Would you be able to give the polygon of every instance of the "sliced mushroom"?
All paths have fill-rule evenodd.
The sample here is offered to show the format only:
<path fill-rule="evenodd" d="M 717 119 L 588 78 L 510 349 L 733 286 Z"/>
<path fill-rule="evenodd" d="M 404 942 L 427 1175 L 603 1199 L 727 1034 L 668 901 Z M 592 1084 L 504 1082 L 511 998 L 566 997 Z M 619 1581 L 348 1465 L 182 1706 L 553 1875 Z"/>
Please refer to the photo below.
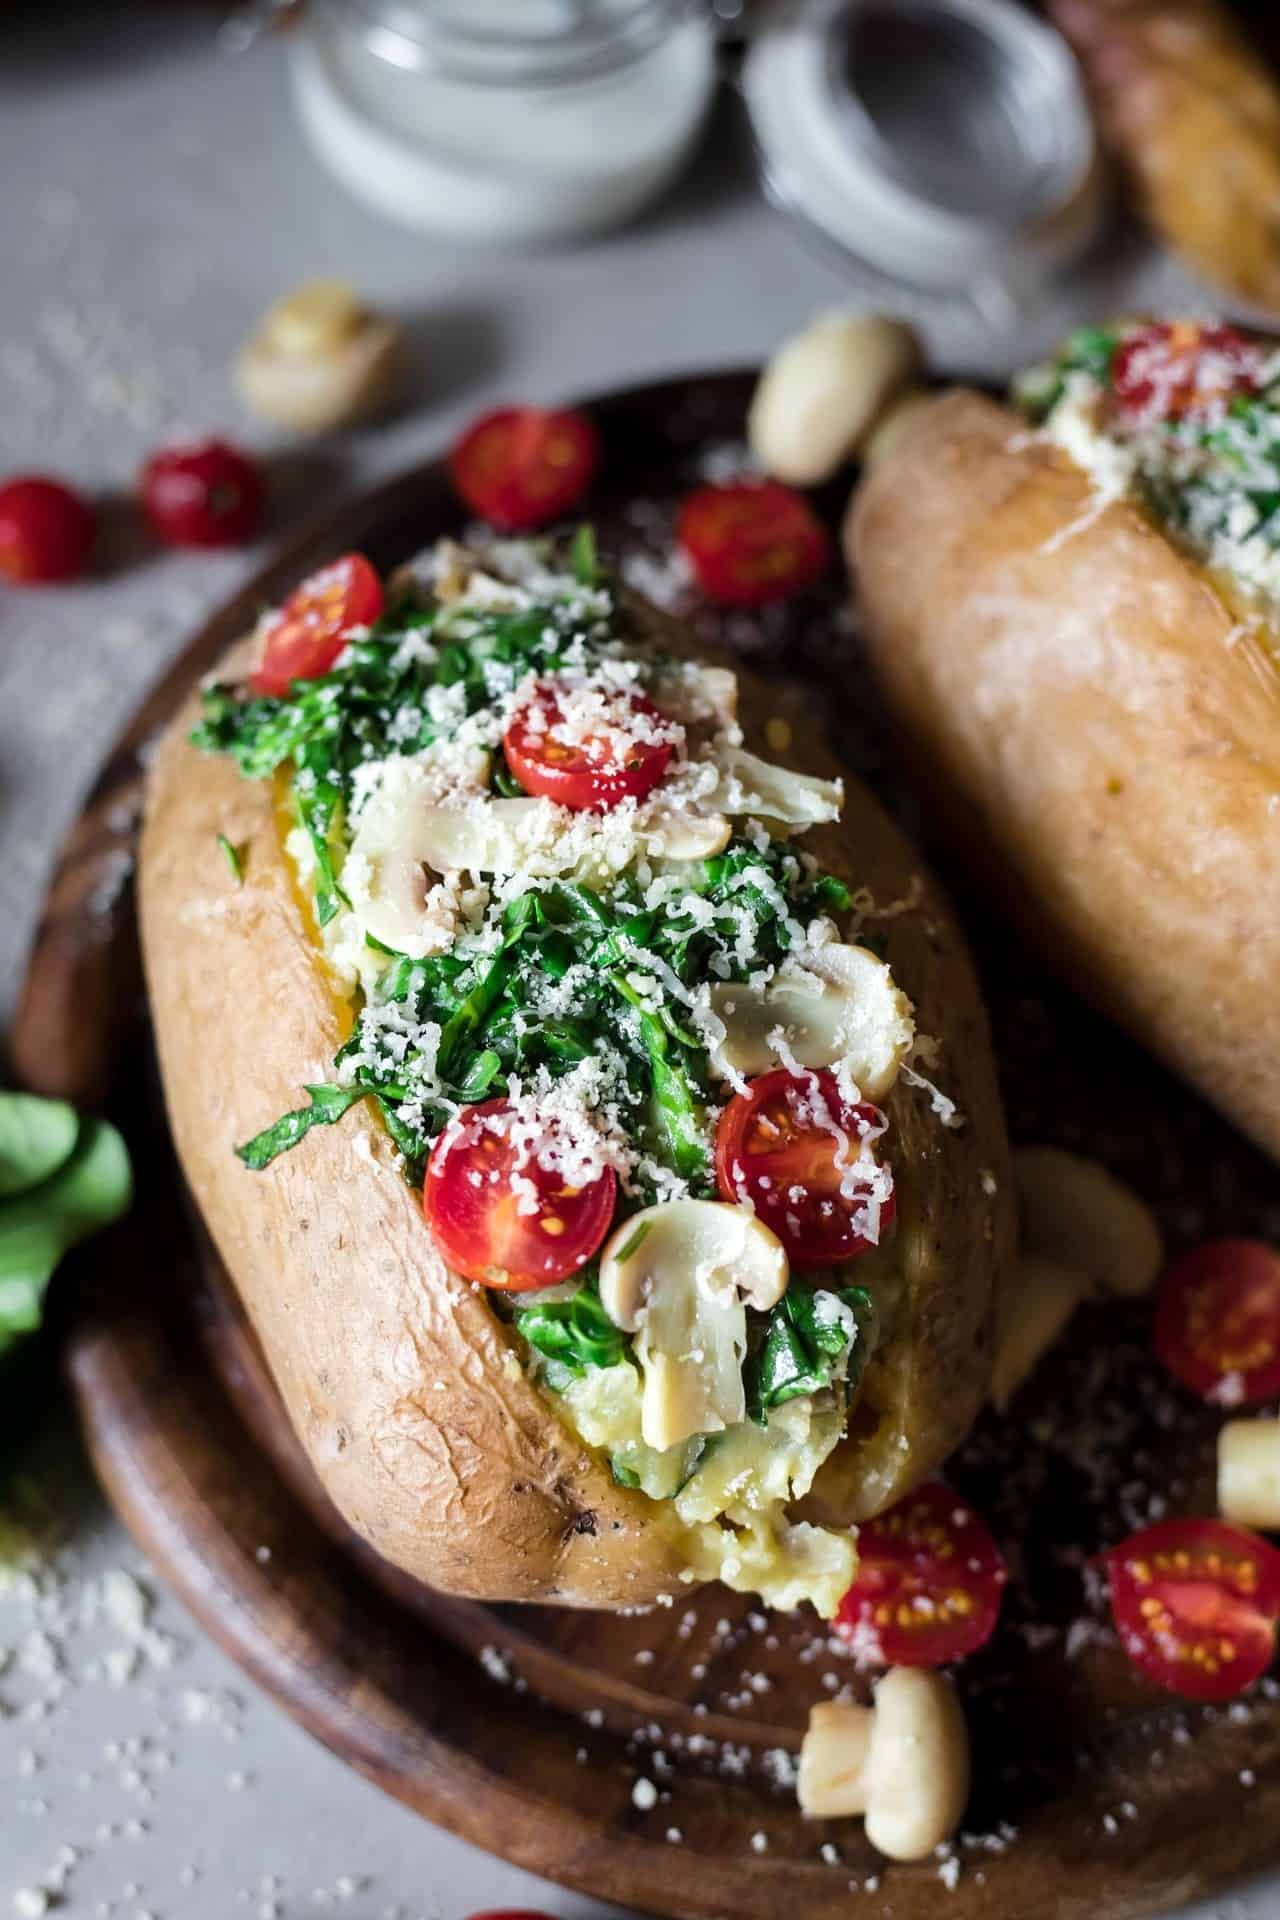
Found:
<path fill-rule="evenodd" d="M 1273 1417 L 1234 1420 L 1225 1424 L 1218 1435 L 1217 1478 L 1219 1512 L 1226 1520 L 1250 1527 L 1271 1530 L 1280 1528 L 1280 1421 Z"/>
<path fill-rule="evenodd" d="M 763 1311 L 776 1304 L 786 1290 L 790 1269 L 779 1239 L 746 1208 L 687 1198 L 651 1207 L 623 1222 L 605 1245 L 600 1256 L 600 1298 L 612 1323 L 637 1335 L 635 1349 L 643 1377 L 642 1436 L 646 1444 L 662 1451 L 701 1433 L 719 1432 L 745 1419 L 745 1400 L 741 1369 L 746 1343 L 746 1303 Z"/>
<path fill-rule="evenodd" d="M 648 819 L 641 831 L 647 852 L 654 858 L 676 861 L 708 859 L 724 850 L 732 835 L 731 822 L 722 814 L 699 814 L 689 811 L 674 809 L 668 812 L 658 812 Z"/>
<path fill-rule="evenodd" d="M 860 457 L 864 471 L 886 457 L 901 439 L 919 412 L 938 396 L 923 386 L 911 386 L 898 393 L 879 416 L 860 449 Z"/>
<path fill-rule="evenodd" d="M 296 430 L 319 431 L 354 422 L 380 411 L 392 398 L 402 367 L 403 335 L 400 326 L 367 311 L 350 285 L 332 279 L 308 283 L 275 303 L 235 364 L 238 383 L 248 403 L 265 417 Z"/>
<path fill-rule="evenodd" d="M 388 763 L 380 784 L 362 808 L 343 870 L 343 886 L 358 921 L 381 943 L 415 959 L 444 950 L 456 932 L 452 898 L 433 886 L 431 876 L 458 871 L 457 866 L 440 866 L 426 857 L 424 825 L 442 811 L 437 802 L 442 791 L 480 793 L 488 777 L 488 756 L 481 748 L 462 755 L 428 748 L 424 753 Z"/>
<path fill-rule="evenodd" d="M 710 726 L 723 731 L 735 723 L 738 705 L 738 678 L 732 670 L 691 661 L 672 661 L 659 668 L 650 690 L 653 701 L 663 713 L 687 727 Z"/>
<path fill-rule="evenodd" d="M 1027 1249 L 1065 1266 L 1080 1268 L 1108 1292 L 1128 1296 L 1149 1293 L 1165 1263 L 1161 1231 L 1150 1208 L 1097 1161 L 1051 1147 L 1021 1149 L 1014 1154 L 1013 1163 L 1020 1205 L 1023 1240 Z"/>
<path fill-rule="evenodd" d="M 1023 1254 L 1007 1279 L 1001 1303 L 990 1398 L 998 1411 L 1004 1412 L 1021 1385 L 1060 1336 L 1077 1307 L 1092 1292 L 1089 1276 L 1080 1269 L 1066 1267 L 1036 1254 Z"/>
<path fill-rule="evenodd" d="M 798 487 L 824 482 L 859 449 L 885 407 L 921 366 L 921 349 L 917 337 L 906 324 L 879 313 L 836 313 L 823 315 L 803 333 L 784 344 L 771 359 L 757 387 L 749 415 L 748 434 L 752 449 L 770 474 Z"/>
<path fill-rule="evenodd" d="M 888 1093 L 913 1042 L 914 1028 L 912 1004 L 897 987 L 888 966 L 866 948 L 834 943 L 815 949 L 802 965 L 786 962 L 765 986 L 719 982 L 710 987 L 710 1005 L 726 1031 L 710 1055 L 713 1069 L 725 1077 L 759 1074 L 779 1065 L 779 1056 L 768 1036 L 783 1028 L 788 1050 L 802 1066 L 817 1070 L 843 1062 L 865 1098 L 878 1101 Z"/>
<path fill-rule="evenodd" d="M 811 1817 L 836 1817 L 865 1813 L 866 1838 L 885 1856 L 903 1862 L 924 1859 L 956 1832 L 969 1795 L 970 1759 L 967 1727 L 951 1681 L 941 1674 L 920 1669 L 893 1668 L 877 1684 L 872 1708 L 834 1701 L 812 1707 L 801 1751 L 797 1793 L 802 1812 Z"/>
<path fill-rule="evenodd" d="M 787 828 L 803 828 L 839 819 L 843 798 L 843 783 L 784 769 L 736 747 L 723 747 L 716 756 L 719 769 L 718 784 L 707 797 L 707 805 L 732 815 L 751 815 Z"/>
<path fill-rule="evenodd" d="M 810 1818 L 837 1818 L 865 1813 L 867 1788 L 865 1773 L 875 1709 L 850 1702 L 831 1701 L 812 1706 L 801 1747 L 797 1780 L 797 1797 L 802 1812 Z"/>

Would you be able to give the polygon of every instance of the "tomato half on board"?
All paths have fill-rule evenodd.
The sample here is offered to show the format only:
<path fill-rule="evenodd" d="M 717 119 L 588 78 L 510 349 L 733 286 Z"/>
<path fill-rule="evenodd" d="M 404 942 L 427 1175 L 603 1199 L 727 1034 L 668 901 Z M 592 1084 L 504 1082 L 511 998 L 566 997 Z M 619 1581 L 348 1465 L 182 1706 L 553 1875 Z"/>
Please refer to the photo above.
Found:
<path fill-rule="evenodd" d="M 1226 1406 L 1250 1404 L 1280 1395 L 1280 1252 L 1257 1240 L 1231 1238 L 1203 1243 L 1175 1260 L 1161 1279 L 1154 1329 L 1154 1342 L 1160 1358 L 1177 1379 L 1201 1397 Z"/>
<path fill-rule="evenodd" d="M 785 486 L 771 481 L 743 481 L 699 489 L 684 501 L 677 520 L 677 538 L 689 560 L 700 587 L 709 598 L 726 605 L 752 606 L 786 598 L 812 585 L 829 567 L 832 551 L 827 531 L 805 499 Z"/>
<path fill-rule="evenodd" d="M 1249 1531 L 1216 1519 L 1168 1520 L 1138 1532 L 1104 1554 L 1113 1617 L 1126 1653 L 1142 1673 L 1158 1686 L 1191 1699 L 1214 1702 L 1235 1697 L 1259 1678 L 1272 1663 L 1280 1606 L 1280 1552 Z"/>
<path fill-rule="evenodd" d="M 782 1242 L 794 1267 L 817 1266 L 850 1260 L 876 1244 L 866 1231 L 875 1212 L 869 1180 L 851 1174 L 868 1141 L 884 1132 L 885 1117 L 875 1106 L 845 1102 L 830 1071 L 793 1073 L 783 1067 L 760 1077 L 729 1102 L 718 1123 L 715 1170 L 721 1198 L 731 1202 L 747 1202 Z M 895 1200 L 887 1168 L 874 1177 L 886 1190 L 879 1198 L 879 1236 L 893 1219 Z"/>
<path fill-rule="evenodd" d="M 1112 366 L 1112 386 L 1123 412 L 1148 420 L 1194 419 L 1221 409 L 1234 397 L 1255 390 L 1263 359 L 1260 349 L 1230 325 L 1207 326 L 1191 322 L 1154 323 L 1131 335 L 1117 347 Z"/>
<path fill-rule="evenodd" d="M 354 629 L 374 623 L 385 605 L 382 584 L 374 567 L 362 554 L 350 552 L 306 579 L 265 624 L 263 658 L 249 682 L 254 693 L 282 697 L 294 680 L 317 678 L 330 671 Z"/>
<path fill-rule="evenodd" d="M 858 1575 L 836 1615 L 836 1628 L 866 1659 L 887 1665 L 933 1667 L 970 1655 L 989 1640 L 998 1619 L 1007 1572 L 1001 1551 L 977 1512 L 943 1484 L 926 1483 L 887 1512 L 858 1526 Z"/>
<path fill-rule="evenodd" d="M 527 793 L 546 797 L 574 811 L 605 811 L 627 799 L 642 800 L 661 782 L 672 756 L 678 732 L 645 696 L 626 693 L 613 701 L 594 732 L 589 720 L 574 739 L 556 737 L 569 732 L 563 707 L 554 687 L 540 682 L 512 719 L 504 737 L 504 749 L 511 772 Z"/>
<path fill-rule="evenodd" d="M 610 1167 L 579 1187 L 539 1163 L 508 1101 L 497 1099 L 462 1109 L 439 1136 L 429 1158 L 423 1193 L 424 1216 L 446 1261 L 464 1277 L 501 1290 L 517 1291 L 557 1284 L 579 1270 L 599 1248 L 610 1226 L 616 1199 L 616 1176 Z"/>
<path fill-rule="evenodd" d="M 547 410 L 530 407 L 511 407 L 488 413 L 469 427 L 456 442 L 447 458 L 452 483 L 465 504 L 493 526 L 508 532 L 530 531 L 548 524 L 569 511 L 588 490 L 599 466 L 600 446 L 597 430 L 587 415 L 570 409 Z"/>

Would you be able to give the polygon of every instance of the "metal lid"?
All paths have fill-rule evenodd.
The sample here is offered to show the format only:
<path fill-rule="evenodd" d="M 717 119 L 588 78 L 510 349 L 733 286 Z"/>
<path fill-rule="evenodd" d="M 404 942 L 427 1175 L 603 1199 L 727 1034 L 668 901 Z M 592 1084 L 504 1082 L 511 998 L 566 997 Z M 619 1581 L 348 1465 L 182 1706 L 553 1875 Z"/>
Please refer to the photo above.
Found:
<path fill-rule="evenodd" d="M 743 66 L 742 85 L 770 189 L 857 258 L 908 283 L 936 289 L 969 285 L 977 275 L 1025 277 L 1077 252 L 1096 226 L 1100 203 L 1093 123 L 1073 59 L 1060 35 L 1008 0 L 828 0 L 823 4 L 792 8 L 755 38 Z"/>

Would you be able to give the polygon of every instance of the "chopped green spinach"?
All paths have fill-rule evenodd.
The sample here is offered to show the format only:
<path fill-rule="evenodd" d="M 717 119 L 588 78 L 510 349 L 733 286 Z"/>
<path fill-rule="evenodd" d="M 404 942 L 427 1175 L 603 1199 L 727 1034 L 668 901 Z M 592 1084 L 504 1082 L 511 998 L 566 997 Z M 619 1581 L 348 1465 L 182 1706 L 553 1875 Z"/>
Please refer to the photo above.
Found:
<path fill-rule="evenodd" d="M 860 1287 L 832 1290 L 807 1287 L 794 1281 L 764 1322 L 761 1339 L 748 1357 L 744 1372 L 749 1417 L 765 1426 L 771 1409 L 793 1399 L 841 1384 L 852 1394 L 874 1342 L 876 1318 L 873 1300 L 867 1289 Z"/>

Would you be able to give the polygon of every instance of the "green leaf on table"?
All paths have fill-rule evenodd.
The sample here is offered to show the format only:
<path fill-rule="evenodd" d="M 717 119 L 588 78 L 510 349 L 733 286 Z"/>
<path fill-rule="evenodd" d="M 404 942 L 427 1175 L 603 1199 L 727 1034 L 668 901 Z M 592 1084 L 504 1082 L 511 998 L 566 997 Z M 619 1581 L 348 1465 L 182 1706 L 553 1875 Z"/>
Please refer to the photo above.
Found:
<path fill-rule="evenodd" d="M 120 1134 L 106 1121 L 86 1117 L 79 1125 L 79 1136 L 69 1157 L 47 1180 L 0 1204 L 0 1355 L 21 1336 L 38 1328 L 47 1286 L 63 1255 L 79 1242 L 121 1217 L 131 1202 L 133 1187 L 128 1153 Z"/>
<path fill-rule="evenodd" d="M 23 1093 L 0 1093 L 0 1201 L 43 1183 L 67 1160 L 75 1146 L 80 1124 L 74 1109 L 66 1102 Z"/>

